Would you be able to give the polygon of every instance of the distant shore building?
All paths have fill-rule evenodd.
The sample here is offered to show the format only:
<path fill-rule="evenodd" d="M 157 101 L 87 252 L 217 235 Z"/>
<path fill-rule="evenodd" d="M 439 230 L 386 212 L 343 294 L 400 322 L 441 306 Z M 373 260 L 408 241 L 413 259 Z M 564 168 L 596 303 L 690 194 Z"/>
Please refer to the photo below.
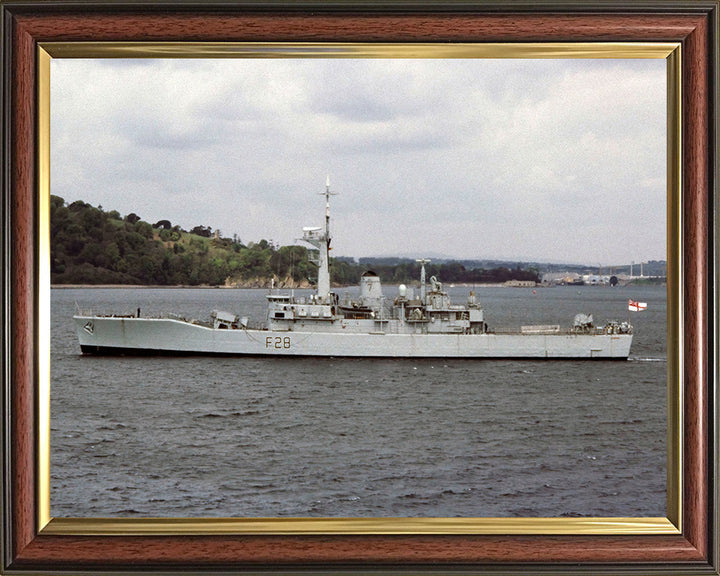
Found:
<path fill-rule="evenodd" d="M 639 279 L 639 277 L 631 277 L 626 274 L 600 275 L 571 273 L 564 272 L 557 272 L 553 273 L 547 273 L 542 276 L 542 286 L 554 286 L 561 285 L 578 286 L 584 285 L 595 286 L 608 286 L 610 287 L 627 285 L 633 281 Z"/>
<path fill-rule="evenodd" d="M 584 283 L 581 275 L 576 273 L 564 272 L 554 272 L 543 274 L 541 282 L 544 285 L 581 285 Z"/>
<path fill-rule="evenodd" d="M 536 286 L 536 282 L 531 280 L 507 280 L 503 285 L 507 287 L 529 287 L 533 288 Z"/>
<path fill-rule="evenodd" d="M 610 283 L 610 275 L 583 275 L 582 278 L 584 284 L 589 285 L 604 285 Z"/>

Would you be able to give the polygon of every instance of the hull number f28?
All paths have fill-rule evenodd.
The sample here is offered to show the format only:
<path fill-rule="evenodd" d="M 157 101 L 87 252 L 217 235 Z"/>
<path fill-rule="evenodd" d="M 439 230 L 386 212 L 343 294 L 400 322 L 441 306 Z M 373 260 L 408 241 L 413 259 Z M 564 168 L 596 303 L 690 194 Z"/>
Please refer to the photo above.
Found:
<path fill-rule="evenodd" d="M 283 337 L 277 336 L 273 337 L 268 335 L 265 339 L 265 345 L 266 349 L 268 348 L 281 349 L 287 349 L 291 348 L 291 340 L 289 336 Z"/>

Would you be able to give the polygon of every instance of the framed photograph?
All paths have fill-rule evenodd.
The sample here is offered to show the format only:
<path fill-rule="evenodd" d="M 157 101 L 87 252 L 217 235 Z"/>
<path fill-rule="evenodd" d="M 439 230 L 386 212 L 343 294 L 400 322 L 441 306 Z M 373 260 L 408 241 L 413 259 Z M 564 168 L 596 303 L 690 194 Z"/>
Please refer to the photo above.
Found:
<path fill-rule="evenodd" d="M 259 572 L 439 572 L 718 573 L 715 233 L 718 2 L 669 2 L 657 6 L 578 2 L 391 5 L 383 3 L 151 3 L 3 1 L 3 248 L 4 302 L 3 569 L 13 573 L 66 571 Z M 145 428 L 134 417 L 151 412 L 154 396 L 124 397 L 122 384 L 154 369 L 177 388 L 223 377 L 213 373 L 179 377 L 180 365 L 136 363 L 98 374 L 85 362 L 57 363 L 51 303 L 50 215 L 60 193 L 80 186 L 108 193 L 77 198 L 104 205 L 123 195 L 136 203 L 152 195 L 176 218 L 160 188 L 183 185 L 180 178 L 153 185 L 119 175 L 139 171 L 131 156 L 159 174 L 167 167 L 197 184 L 202 170 L 215 173 L 211 187 L 236 182 L 195 149 L 183 152 L 203 169 L 195 173 L 157 150 L 199 144 L 207 133 L 179 120 L 185 96 L 199 87 L 193 101 L 214 120 L 230 115 L 254 137 L 231 152 L 221 146 L 220 121 L 208 149 L 242 164 L 243 178 L 263 179 L 270 191 L 281 167 L 267 150 L 279 145 L 284 159 L 301 152 L 323 156 L 323 146 L 297 138 L 304 127 L 338 153 L 344 142 L 330 139 L 330 126 L 345 136 L 348 173 L 339 176 L 341 192 L 356 182 L 371 190 L 381 183 L 364 179 L 390 158 L 371 148 L 402 148 L 409 168 L 384 169 L 403 190 L 405 236 L 382 224 L 395 247 L 433 222 L 426 208 L 453 220 L 469 242 L 477 243 L 462 219 L 478 219 L 477 209 L 491 216 L 486 232 L 488 244 L 502 233 L 501 197 L 480 202 L 452 180 L 459 160 L 439 164 L 416 151 L 465 139 L 471 158 L 486 157 L 490 167 L 469 177 L 474 191 L 486 180 L 500 189 L 520 157 L 543 153 L 514 199 L 517 230 L 532 230 L 531 214 L 556 231 L 556 247 L 566 257 L 618 260 L 613 245 L 658 251 L 667 276 L 656 328 L 662 358 L 633 357 L 628 364 L 657 394 L 641 392 L 630 375 L 586 374 L 586 367 L 526 369 L 511 378 L 519 387 L 499 428 L 516 423 L 527 440 L 534 431 L 557 425 L 555 445 L 530 449 L 511 434 L 501 453 L 512 452 L 512 465 L 504 468 L 492 451 L 504 435 L 461 432 L 470 404 L 460 395 L 468 370 L 446 361 L 414 366 L 417 382 L 436 382 L 417 399 L 381 397 L 414 412 L 409 420 L 399 410 L 390 426 L 372 421 L 373 406 L 357 401 L 369 454 L 407 441 L 406 451 L 386 450 L 386 461 L 363 459 L 352 434 L 329 421 L 315 428 L 269 418 L 267 448 L 242 461 L 243 475 L 236 474 L 242 430 L 258 430 L 258 393 L 273 384 L 260 374 L 273 360 L 242 364 L 260 385 L 247 389 L 247 406 L 223 412 L 221 386 L 214 382 L 212 398 L 163 403 L 167 427 L 154 415 Z M 562 411 L 543 410 L 555 386 L 572 387 L 577 379 L 595 388 L 562 409 L 593 419 L 592 403 L 623 407 L 598 425 L 604 432 L 591 440 L 653 461 L 652 470 L 616 464 L 581 440 L 573 463 L 561 462 L 582 426 L 561 425 Z M 398 364 L 346 367 L 283 361 L 282 387 L 300 370 L 310 381 L 320 372 L 348 390 L 370 386 L 374 376 L 392 381 Z M 240 195 L 248 213 L 290 229 L 292 215 L 317 213 L 313 199 L 278 193 L 275 213 Z M 110 398 L 104 413 L 87 410 L 87 422 L 70 430 L 52 419 L 55 411 L 82 422 L 84 404 L 75 397 L 83 373 Z M 315 467 L 293 438 L 321 432 L 336 456 L 355 445 L 351 462 L 335 456 L 333 470 Z M 573 210 L 543 209 L 542 179 L 572 182 L 574 211 L 584 214 L 560 231 L 557 222 L 573 220 Z M 337 250 L 345 230 L 357 244 L 373 225 L 349 198 L 350 217 L 337 208 Z M 600 228 L 606 228 L 611 214 L 625 224 L 595 252 L 584 219 L 595 208 Z M 415 479 L 411 490 L 402 479 L 419 459 L 441 458 L 447 477 Z M 322 413 L 321 403 L 298 392 L 279 404 L 285 414 Z M 191 451 L 179 453 L 173 410 L 198 428 Z M 315 83 L 323 87 L 306 99 L 313 117 L 283 107 L 283 100 Z M 556 487 L 570 467 L 589 471 L 582 490 L 560 492 Z M 201 219 L 203 199 L 225 205 L 232 197 L 187 190 Z M 77 159 L 92 167 L 97 155 L 111 179 L 85 179 Z M 391 116 L 425 118 L 424 130 L 399 132 Z M 242 95 L 244 109 L 226 105 L 216 81 Z M 583 169 L 612 159 L 606 187 L 591 181 L 603 172 Z M 546 89 L 543 109 L 530 107 L 523 91 Z M 127 443 L 127 455 L 102 445 L 108 433 Z M 123 157 L 117 126 L 140 147 Z M 213 471 L 213 482 L 192 488 L 196 468 Z M 390 193 L 365 197 L 363 206 L 392 205 Z M 124 89 L 149 106 L 117 106 Z M 395 99 L 374 100 L 371 88 L 389 86 Z M 469 467 L 467 455 L 486 449 L 487 462 Z M 175 115 L 174 132 L 162 134 L 153 126 Z M 551 249 L 529 231 L 525 240 L 547 254 Z M 222 425 L 236 429 L 234 441 L 223 448 Z M 167 468 L 155 468 L 153 457 L 173 453 Z M 308 156 L 296 155 L 293 166 L 316 167 Z M 458 402 L 438 404 L 453 384 Z M 523 395 L 536 389 L 527 412 L 520 411 Z M 505 143 L 481 141 L 485 134 L 503 134 Z M 445 412 L 445 426 L 421 411 Z M 595 204 L 580 201 L 592 184 Z M 91 121 L 103 128 L 92 134 L 81 128 Z M 292 169 L 293 187 L 308 178 Z M 477 409 L 503 410 L 491 399 Z M 503 108 L 494 100 L 513 97 L 515 104 Z M 332 190 L 323 172 L 318 192 Z M 629 297 L 622 309 L 645 306 Z M 411 198 L 426 207 L 413 216 Z M 586 125 L 580 140 L 571 123 Z M 117 416 L 121 397 L 128 420 Z M 336 397 L 318 388 L 326 404 Z M 278 345 L 293 347 L 292 335 Z M 492 124 L 485 133 L 471 127 Z"/>

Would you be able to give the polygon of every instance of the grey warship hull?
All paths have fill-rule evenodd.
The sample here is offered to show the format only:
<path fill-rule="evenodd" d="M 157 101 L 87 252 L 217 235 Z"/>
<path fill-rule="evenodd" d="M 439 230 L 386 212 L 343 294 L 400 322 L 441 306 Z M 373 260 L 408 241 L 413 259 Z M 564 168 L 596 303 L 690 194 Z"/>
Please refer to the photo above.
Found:
<path fill-rule="evenodd" d="M 486 333 L 480 334 L 407 334 L 378 331 L 363 333 L 354 332 L 278 331 L 243 329 L 219 329 L 170 318 L 118 318 L 80 315 L 75 317 L 76 328 L 83 353 L 105 355 L 185 355 L 323 357 L 484 358 L 587 359 L 627 359 L 632 341 L 632 334 L 575 334 L 571 333 L 519 334 Z"/>

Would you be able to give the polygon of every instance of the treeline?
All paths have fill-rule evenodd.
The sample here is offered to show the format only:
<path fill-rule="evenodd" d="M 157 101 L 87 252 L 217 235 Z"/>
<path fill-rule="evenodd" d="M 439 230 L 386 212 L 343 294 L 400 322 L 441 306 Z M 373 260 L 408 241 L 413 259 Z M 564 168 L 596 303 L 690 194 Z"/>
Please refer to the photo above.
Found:
<path fill-rule="evenodd" d="M 478 284 L 493 283 L 501 283 L 511 280 L 522 280 L 539 282 L 539 276 L 537 270 L 525 270 L 518 267 L 511 268 L 505 267 L 500 267 L 489 269 L 477 268 L 469 269 L 464 265 L 458 262 L 448 262 L 433 264 L 432 262 L 425 265 L 427 279 L 434 275 L 439 280 L 446 283 Z M 377 273 L 383 282 L 391 284 L 406 283 L 420 279 L 420 265 L 411 260 L 402 260 L 396 265 L 375 265 L 371 268 Z M 367 264 L 363 267 L 367 270 Z"/>
<path fill-rule="evenodd" d="M 199 225 L 187 231 L 165 219 L 150 225 L 134 212 L 123 217 L 116 211 L 105 211 L 79 200 L 68 204 L 62 197 L 51 196 L 50 215 L 51 239 L 51 281 L 55 284 L 215 285 L 231 284 L 266 286 L 273 279 L 285 286 L 310 286 L 317 277 L 317 268 L 310 260 L 311 252 L 303 246 L 277 246 L 265 239 L 244 245 L 238 237 L 226 238 L 208 226 Z M 512 279 L 537 281 L 537 272 L 503 267 L 490 270 L 468 269 L 458 262 L 426 265 L 428 277 L 434 275 L 446 283 L 495 283 Z M 410 259 L 394 265 L 380 265 L 373 268 L 385 283 L 411 283 L 419 278 L 419 266 Z M 339 285 L 358 284 L 361 274 L 369 268 L 346 258 L 331 259 L 331 281 Z"/>
<path fill-rule="evenodd" d="M 301 246 L 276 247 L 266 240 L 245 245 L 237 238 L 229 239 L 213 233 L 210 227 L 198 226 L 188 231 L 165 220 L 150 225 L 133 212 L 122 218 L 117 211 L 106 212 L 79 200 L 67 205 L 62 197 L 51 196 L 50 216 L 51 236 L 51 281 L 56 284 L 127 284 L 150 285 L 224 285 L 229 278 L 243 283 L 255 280 L 261 283 L 274 277 L 301 283 L 314 273 L 305 248 Z"/>

